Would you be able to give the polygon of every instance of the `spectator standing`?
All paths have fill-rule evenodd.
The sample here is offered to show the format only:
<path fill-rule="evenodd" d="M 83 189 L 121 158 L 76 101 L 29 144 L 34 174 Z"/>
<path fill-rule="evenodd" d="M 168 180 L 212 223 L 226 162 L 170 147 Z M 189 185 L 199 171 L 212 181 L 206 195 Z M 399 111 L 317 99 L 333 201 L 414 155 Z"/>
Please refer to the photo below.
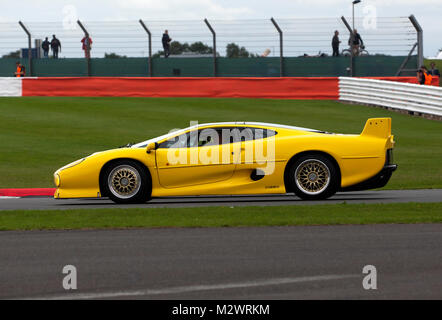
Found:
<path fill-rule="evenodd" d="M 354 56 L 358 56 L 360 51 L 360 46 L 363 46 L 363 41 L 360 35 L 357 31 L 357 29 L 354 29 L 353 33 L 350 37 L 348 44 L 351 46 L 352 50 Z"/>
<path fill-rule="evenodd" d="M 422 69 L 419 69 L 417 72 L 417 78 L 418 84 L 423 85 L 425 82 L 425 75 L 423 73 Z"/>
<path fill-rule="evenodd" d="M 24 77 L 25 75 L 25 67 L 17 61 L 16 64 L 16 68 L 15 77 Z"/>
<path fill-rule="evenodd" d="M 436 64 L 433 62 L 429 65 L 431 66 L 431 70 L 429 70 L 429 72 L 432 76 L 436 76 L 440 77 L 440 71 L 436 68 Z"/>
<path fill-rule="evenodd" d="M 162 37 L 162 43 L 164 51 L 165 58 L 169 58 L 168 57 L 170 54 L 170 42 L 173 40 L 169 37 L 168 33 L 168 29 L 167 31 L 166 29 Z"/>
<path fill-rule="evenodd" d="M 432 85 L 432 76 L 424 65 L 418 71 L 417 75 L 418 83 L 422 85 Z"/>
<path fill-rule="evenodd" d="M 49 43 L 48 38 L 49 37 L 46 37 L 42 44 L 43 54 L 44 52 L 44 58 L 48 58 L 49 54 L 50 41 Z"/>
<path fill-rule="evenodd" d="M 91 37 L 86 37 L 86 36 L 81 40 L 82 44 L 82 50 L 83 50 L 85 54 L 85 58 L 89 59 L 90 57 L 90 51 L 92 48 L 92 44 L 93 42 Z"/>
<path fill-rule="evenodd" d="M 339 56 L 339 46 L 341 42 L 339 39 L 339 33 L 337 29 L 334 34 L 334 37 L 332 38 L 332 42 L 333 56 Z"/>
<path fill-rule="evenodd" d="M 58 53 L 60 49 L 61 52 L 61 44 L 59 40 L 57 39 L 55 35 L 54 34 L 50 44 L 51 45 L 51 49 L 53 53 L 53 58 L 56 59 L 58 58 Z"/>
<path fill-rule="evenodd" d="M 432 76 L 431 74 L 425 66 L 421 66 L 423 67 L 421 68 L 425 76 L 425 83 L 423 84 L 428 85 L 432 85 Z"/>

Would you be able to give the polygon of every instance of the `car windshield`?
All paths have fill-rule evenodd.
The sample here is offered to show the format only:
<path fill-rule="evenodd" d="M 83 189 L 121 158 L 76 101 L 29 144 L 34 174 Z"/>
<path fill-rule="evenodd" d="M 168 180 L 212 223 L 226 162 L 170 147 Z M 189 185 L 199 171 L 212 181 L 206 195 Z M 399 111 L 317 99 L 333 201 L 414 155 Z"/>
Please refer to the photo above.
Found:
<path fill-rule="evenodd" d="M 188 128 L 184 129 L 178 130 L 175 131 L 172 131 L 164 135 L 154 138 L 135 144 L 130 147 L 132 148 L 143 148 L 147 147 L 148 144 L 160 141 L 174 136 L 183 133 L 188 130 L 190 129 Z"/>

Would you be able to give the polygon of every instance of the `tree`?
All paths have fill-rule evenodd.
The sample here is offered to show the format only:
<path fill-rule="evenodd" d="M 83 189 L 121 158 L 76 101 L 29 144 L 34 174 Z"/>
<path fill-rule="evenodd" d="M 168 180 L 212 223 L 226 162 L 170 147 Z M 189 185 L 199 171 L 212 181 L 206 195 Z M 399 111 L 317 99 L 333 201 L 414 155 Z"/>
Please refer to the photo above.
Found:
<path fill-rule="evenodd" d="M 229 58 L 236 58 L 243 57 L 247 58 L 248 57 L 253 57 L 257 56 L 257 55 L 249 53 L 246 49 L 245 47 L 238 47 L 240 46 L 234 43 L 229 43 L 226 48 L 226 56 Z"/>
<path fill-rule="evenodd" d="M 191 52 L 193 52 L 201 54 L 209 54 L 213 53 L 213 48 L 210 47 L 206 45 L 200 41 L 192 43 L 189 48 Z"/>
<path fill-rule="evenodd" d="M 174 41 L 170 43 L 170 54 L 174 55 L 178 55 L 184 53 L 182 52 L 188 51 L 189 47 L 188 43 L 181 44 L 181 43 L 177 41 Z"/>
<path fill-rule="evenodd" d="M 170 53 L 173 55 L 179 55 L 184 53 L 185 52 L 190 52 L 200 54 L 208 54 L 213 53 L 213 48 L 210 47 L 206 45 L 202 42 L 201 41 L 195 42 L 189 45 L 186 41 L 186 43 L 181 43 L 178 41 L 174 41 L 170 43 Z M 154 54 L 153 55 L 154 58 L 157 58 L 163 55 L 164 55 L 164 51 L 159 51 Z"/>
<path fill-rule="evenodd" d="M 107 58 L 112 59 L 123 58 L 127 58 L 127 56 L 117 55 L 119 54 L 113 53 L 105 53 L 104 57 Z"/>
<path fill-rule="evenodd" d="M 18 51 L 14 51 L 9 53 L 2 56 L 2 58 L 20 58 L 20 50 L 16 50 Z"/>

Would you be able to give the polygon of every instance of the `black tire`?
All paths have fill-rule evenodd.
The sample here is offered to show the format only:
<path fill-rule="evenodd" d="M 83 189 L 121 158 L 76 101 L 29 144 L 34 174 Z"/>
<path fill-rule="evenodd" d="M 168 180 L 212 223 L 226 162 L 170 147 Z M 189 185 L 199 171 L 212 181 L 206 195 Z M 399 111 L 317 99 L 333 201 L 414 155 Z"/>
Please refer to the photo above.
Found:
<path fill-rule="evenodd" d="M 102 177 L 101 184 L 104 190 L 103 194 L 108 196 L 113 202 L 123 204 L 138 203 L 144 203 L 151 198 L 151 179 L 145 168 L 136 161 L 128 160 L 120 160 L 112 163 L 105 168 Z"/>
<path fill-rule="evenodd" d="M 339 171 L 335 164 L 326 156 L 312 153 L 310 154 L 304 155 L 295 161 L 289 170 L 289 177 L 290 189 L 299 197 L 304 200 L 317 200 L 326 199 L 335 194 L 339 186 Z"/>

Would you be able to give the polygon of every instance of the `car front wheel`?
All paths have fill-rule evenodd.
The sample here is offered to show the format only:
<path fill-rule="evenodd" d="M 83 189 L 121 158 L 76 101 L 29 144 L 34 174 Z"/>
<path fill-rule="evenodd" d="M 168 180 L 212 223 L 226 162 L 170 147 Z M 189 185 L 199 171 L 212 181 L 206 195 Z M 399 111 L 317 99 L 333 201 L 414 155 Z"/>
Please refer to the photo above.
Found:
<path fill-rule="evenodd" d="M 104 185 L 106 189 L 106 193 L 110 199 L 117 203 L 144 203 L 149 199 L 151 186 L 150 179 L 144 168 L 136 162 L 127 160 L 128 161 L 119 161 L 114 163 L 106 168 L 104 176 L 105 180 Z"/>

